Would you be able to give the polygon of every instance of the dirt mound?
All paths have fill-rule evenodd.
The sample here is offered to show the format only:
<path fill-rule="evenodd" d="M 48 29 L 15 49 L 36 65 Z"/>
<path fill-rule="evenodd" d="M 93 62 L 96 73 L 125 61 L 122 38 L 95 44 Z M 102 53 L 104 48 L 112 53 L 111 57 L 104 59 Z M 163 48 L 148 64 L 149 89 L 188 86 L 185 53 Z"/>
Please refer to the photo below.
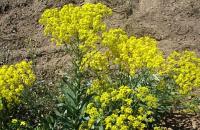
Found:
<path fill-rule="evenodd" d="M 196 51 L 198 53 L 200 53 L 200 1 L 198 0 L 147 0 L 116 0 L 120 2 L 114 4 L 107 2 L 107 4 L 113 7 L 114 5 L 114 14 L 110 22 L 111 26 L 120 27 L 124 28 L 128 33 L 130 35 L 142 36 L 147 35 L 153 37 L 159 41 L 159 47 L 167 54 L 173 50 L 183 50 L 188 49 Z"/>

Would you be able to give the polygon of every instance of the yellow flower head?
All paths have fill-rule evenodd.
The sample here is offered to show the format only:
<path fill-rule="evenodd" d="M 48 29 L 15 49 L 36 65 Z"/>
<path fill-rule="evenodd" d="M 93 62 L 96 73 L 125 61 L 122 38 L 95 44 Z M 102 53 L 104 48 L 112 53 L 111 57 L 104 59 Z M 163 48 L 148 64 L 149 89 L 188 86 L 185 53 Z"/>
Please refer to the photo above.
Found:
<path fill-rule="evenodd" d="M 20 124 L 20 126 L 26 126 L 26 122 L 25 121 L 21 121 Z"/>
<path fill-rule="evenodd" d="M 200 87 L 200 58 L 198 58 L 194 52 L 190 51 L 185 51 L 181 53 L 174 51 L 176 52 L 171 53 L 168 57 L 165 64 L 163 64 L 163 68 L 161 72 L 161 74 L 169 74 L 175 81 L 180 88 L 179 87 L 179 92 L 182 94 L 186 94 L 195 88 Z"/>
<path fill-rule="evenodd" d="M 0 97 L 6 99 L 8 103 L 8 104 L 12 102 L 18 103 L 19 101 L 19 97 L 22 92 L 23 91 L 25 87 L 31 87 L 34 82 L 36 78 L 35 75 L 32 70 L 32 62 L 20 61 L 22 62 L 17 63 L 13 65 L 5 65 L 1 67 L 0 68 Z"/>
<path fill-rule="evenodd" d="M 79 37 L 79 40 L 86 41 L 87 43 L 87 39 L 92 41 L 89 43 L 96 42 L 96 40 L 95 39 L 91 39 L 96 33 L 100 31 L 104 31 L 106 29 L 106 25 L 102 21 L 103 18 L 111 14 L 112 13 L 111 9 L 102 4 L 94 4 L 88 3 L 81 6 L 77 6 L 70 4 L 63 6 L 60 10 L 56 8 L 52 9 L 47 9 L 42 15 L 40 20 L 38 21 L 43 25 L 44 25 L 45 34 L 48 34 L 52 36 L 52 41 L 54 41 L 59 45 L 65 43 L 69 44 L 70 43 L 74 41 L 72 40 L 78 37 Z"/>
<path fill-rule="evenodd" d="M 12 122 L 14 124 L 15 124 L 19 121 L 16 119 L 12 119 L 11 123 Z"/>

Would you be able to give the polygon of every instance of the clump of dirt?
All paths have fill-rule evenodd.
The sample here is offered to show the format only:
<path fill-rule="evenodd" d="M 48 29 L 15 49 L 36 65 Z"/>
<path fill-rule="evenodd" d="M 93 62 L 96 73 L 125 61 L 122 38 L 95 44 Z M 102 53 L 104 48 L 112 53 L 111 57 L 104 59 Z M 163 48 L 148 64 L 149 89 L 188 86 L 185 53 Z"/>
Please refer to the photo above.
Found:
<path fill-rule="evenodd" d="M 168 115 L 163 118 L 161 122 L 162 126 L 168 129 L 169 130 L 200 130 L 200 116 L 191 114 L 184 114 L 176 113 L 172 113 Z"/>
<path fill-rule="evenodd" d="M 147 35 L 157 39 L 159 46 L 167 56 L 172 50 L 185 50 L 187 49 L 195 51 L 200 54 L 200 0 L 84 0 L 13 0 L 0 0 L 0 65 L 13 63 L 25 59 L 34 59 L 36 65 L 37 75 L 42 79 L 51 80 L 58 76 L 66 68 L 68 63 L 69 63 L 70 57 L 66 55 L 62 47 L 56 47 L 55 44 L 50 43 L 49 38 L 43 36 L 43 30 L 42 26 L 38 24 L 38 20 L 45 9 L 55 7 L 60 7 L 65 4 L 72 3 L 81 5 L 84 2 L 90 2 L 94 3 L 101 2 L 105 4 L 113 9 L 113 16 L 106 20 L 108 26 L 114 28 L 121 27 L 130 35 L 143 36 Z M 200 128 L 199 123 L 197 128 Z"/>

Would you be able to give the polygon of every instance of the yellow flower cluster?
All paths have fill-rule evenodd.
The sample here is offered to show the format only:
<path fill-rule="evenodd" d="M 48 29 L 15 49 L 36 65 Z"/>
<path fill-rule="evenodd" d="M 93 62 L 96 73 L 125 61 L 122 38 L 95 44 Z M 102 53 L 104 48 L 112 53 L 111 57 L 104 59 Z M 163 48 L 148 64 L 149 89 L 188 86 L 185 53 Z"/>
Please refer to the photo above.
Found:
<path fill-rule="evenodd" d="M 125 45 L 119 45 L 120 56 L 120 60 L 124 62 L 123 64 L 127 64 L 130 70 L 129 74 L 134 75 L 138 69 L 145 68 L 153 69 L 153 70 L 158 68 L 163 63 L 164 59 L 162 54 L 160 50 L 158 49 L 156 40 L 149 37 L 144 37 L 138 38 L 138 39 L 132 36 L 133 37 L 130 37 Z"/>
<path fill-rule="evenodd" d="M 105 74 L 105 75 L 102 76 L 101 79 L 94 79 L 91 84 L 91 85 L 87 90 L 87 94 L 92 94 L 101 95 L 103 92 L 108 91 L 113 91 L 113 89 L 114 89 L 116 85 L 113 83 L 112 84 L 108 82 L 109 78 L 109 76 Z M 100 98 L 95 98 L 98 99 Z"/>
<path fill-rule="evenodd" d="M 83 59 L 82 60 L 80 69 L 83 70 L 87 70 L 89 68 L 92 70 L 99 71 L 108 70 L 108 60 L 106 55 L 99 51 L 92 51 L 90 52 L 89 52 L 85 54 Z"/>
<path fill-rule="evenodd" d="M 156 97 L 154 95 L 150 94 L 150 92 L 148 88 L 146 87 L 140 87 L 138 88 L 137 89 L 137 95 L 136 93 L 137 98 L 143 102 L 146 102 L 147 106 L 147 107 L 152 108 L 157 108 L 158 107 L 158 103 L 156 102 L 158 102 Z"/>
<path fill-rule="evenodd" d="M 195 53 L 190 51 L 186 51 L 179 53 L 175 51 L 176 52 L 171 53 L 167 59 L 166 58 L 166 62 L 163 66 L 163 72 L 162 70 L 161 74 L 169 74 L 173 77 L 175 81 L 179 86 L 179 92 L 182 94 L 186 94 L 192 90 L 193 88 L 200 87 L 200 58 L 197 57 Z"/>
<path fill-rule="evenodd" d="M 18 124 L 18 122 L 20 126 L 26 126 L 27 125 L 26 121 L 24 121 L 16 119 L 12 119 L 11 123 L 14 124 Z"/>
<path fill-rule="evenodd" d="M 102 21 L 103 18 L 111 14 L 112 13 L 111 9 L 102 4 L 92 4 L 88 3 L 81 6 L 81 7 L 70 4 L 66 5 L 60 10 L 56 8 L 52 9 L 47 9 L 42 15 L 40 20 L 38 21 L 46 27 L 44 29 L 46 34 L 50 34 L 52 36 L 52 40 L 56 42 L 58 46 L 59 45 L 65 43 L 69 44 L 73 43 L 74 39 L 78 39 L 85 42 L 86 46 L 91 43 L 96 42 L 97 42 L 98 38 L 97 32 L 103 31 L 106 29 L 106 25 Z M 84 46 L 82 46 L 82 49 L 84 49 Z"/>
<path fill-rule="evenodd" d="M 118 65 L 124 70 L 133 75 L 137 72 L 136 71 L 142 68 L 148 68 L 154 70 L 160 67 L 160 65 L 165 61 L 161 52 L 157 47 L 157 41 L 149 37 L 146 37 L 136 38 L 133 36 L 129 38 L 128 37 L 124 31 L 120 29 L 111 29 L 107 32 L 102 33 L 102 41 L 100 44 L 101 48 L 106 48 L 102 51 L 100 52 L 104 53 L 100 56 L 103 58 L 93 58 L 94 57 L 98 57 L 100 53 L 95 53 L 94 52 L 93 57 L 89 57 L 87 56 L 83 58 L 85 64 L 84 65 L 87 66 L 94 66 L 97 68 L 108 68 L 108 66 Z M 98 64 L 97 66 L 96 62 L 100 62 L 100 61 L 104 63 L 105 64 Z M 85 63 L 85 61 L 89 61 L 87 62 Z"/>
<path fill-rule="evenodd" d="M 114 64 L 120 65 L 120 66 L 131 74 L 134 75 L 137 70 L 143 67 L 153 68 L 154 69 L 158 67 L 163 62 L 163 58 L 162 54 L 157 47 L 157 43 L 154 39 L 147 37 L 138 38 L 132 37 L 129 38 L 125 32 L 120 29 L 111 29 L 108 31 L 106 31 L 106 25 L 103 21 L 104 18 L 112 13 L 111 9 L 100 3 L 96 4 L 87 3 L 82 6 L 75 6 L 71 4 L 63 6 L 60 10 L 56 8 L 52 9 L 47 9 L 42 15 L 39 21 L 44 27 L 45 33 L 51 35 L 53 41 L 54 41 L 59 45 L 64 43 L 71 44 L 75 42 L 84 55 L 81 65 L 82 65 L 81 70 L 86 70 L 89 68 L 95 70 L 105 70 Z"/>
<path fill-rule="evenodd" d="M 91 128 L 100 118 L 105 127 L 106 130 L 120 130 L 139 129 L 143 129 L 147 127 L 146 124 L 149 122 L 151 122 L 155 120 L 150 116 L 153 114 L 152 109 L 156 109 L 158 105 L 158 103 L 157 98 L 156 98 L 152 95 L 147 87 L 139 87 L 138 89 L 134 90 L 130 88 L 127 86 L 122 86 L 117 89 L 108 89 L 108 91 L 103 92 L 101 95 L 97 95 L 94 99 L 98 98 L 100 100 L 94 100 L 94 102 L 89 104 L 88 105 L 86 113 L 88 113 L 90 118 L 88 122 L 88 128 Z M 142 106 L 135 105 L 139 107 L 134 106 L 135 103 L 145 104 L 147 104 Z"/>
<path fill-rule="evenodd" d="M 25 87 L 29 87 L 32 85 L 36 78 L 32 70 L 32 62 L 29 62 L 23 61 L 18 63 L 17 63 L 13 65 L 4 65 L 1 67 L 0 68 L 0 97 L 5 99 L 8 103 L 8 104 L 13 102 L 18 103 L 19 101 L 19 97 L 21 93 L 24 89 Z"/>
<path fill-rule="evenodd" d="M 94 104 L 93 103 L 89 103 L 87 106 L 87 108 L 85 112 L 89 114 L 90 116 L 90 118 L 87 125 L 88 128 L 92 128 L 94 124 L 98 119 L 99 118 L 101 118 L 102 114 L 103 113 L 101 108 L 96 108 Z"/>

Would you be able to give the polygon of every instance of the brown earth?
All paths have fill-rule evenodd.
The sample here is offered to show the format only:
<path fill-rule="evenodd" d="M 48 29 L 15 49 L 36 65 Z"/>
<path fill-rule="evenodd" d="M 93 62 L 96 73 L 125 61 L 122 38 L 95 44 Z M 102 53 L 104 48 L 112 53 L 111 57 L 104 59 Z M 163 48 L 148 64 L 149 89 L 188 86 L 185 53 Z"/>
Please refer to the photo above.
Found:
<path fill-rule="evenodd" d="M 84 0 L 88 2 L 102 2 L 113 9 L 113 16 L 106 21 L 110 27 L 121 27 L 130 35 L 135 35 L 139 37 L 141 36 L 148 35 L 154 38 L 159 42 L 159 46 L 167 56 L 172 50 L 185 50 L 187 49 L 195 51 L 200 54 L 200 0 Z M 37 74 L 41 79 L 51 80 L 62 72 L 63 68 L 66 68 L 70 57 L 66 55 L 62 47 L 57 47 L 53 44 L 50 43 L 49 39 L 43 36 L 42 27 L 38 23 L 41 14 L 46 8 L 55 7 L 60 7 L 65 4 L 70 3 L 81 4 L 85 1 L 77 0 L 7 0 L 0 0 L 0 65 L 14 63 L 23 59 L 35 59 Z M 200 123 L 195 128 L 191 124 L 189 129 L 197 129 L 200 128 Z M 186 119 L 192 124 L 193 119 L 193 118 Z M 199 121 L 198 117 L 194 117 L 195 120 Z"/>

